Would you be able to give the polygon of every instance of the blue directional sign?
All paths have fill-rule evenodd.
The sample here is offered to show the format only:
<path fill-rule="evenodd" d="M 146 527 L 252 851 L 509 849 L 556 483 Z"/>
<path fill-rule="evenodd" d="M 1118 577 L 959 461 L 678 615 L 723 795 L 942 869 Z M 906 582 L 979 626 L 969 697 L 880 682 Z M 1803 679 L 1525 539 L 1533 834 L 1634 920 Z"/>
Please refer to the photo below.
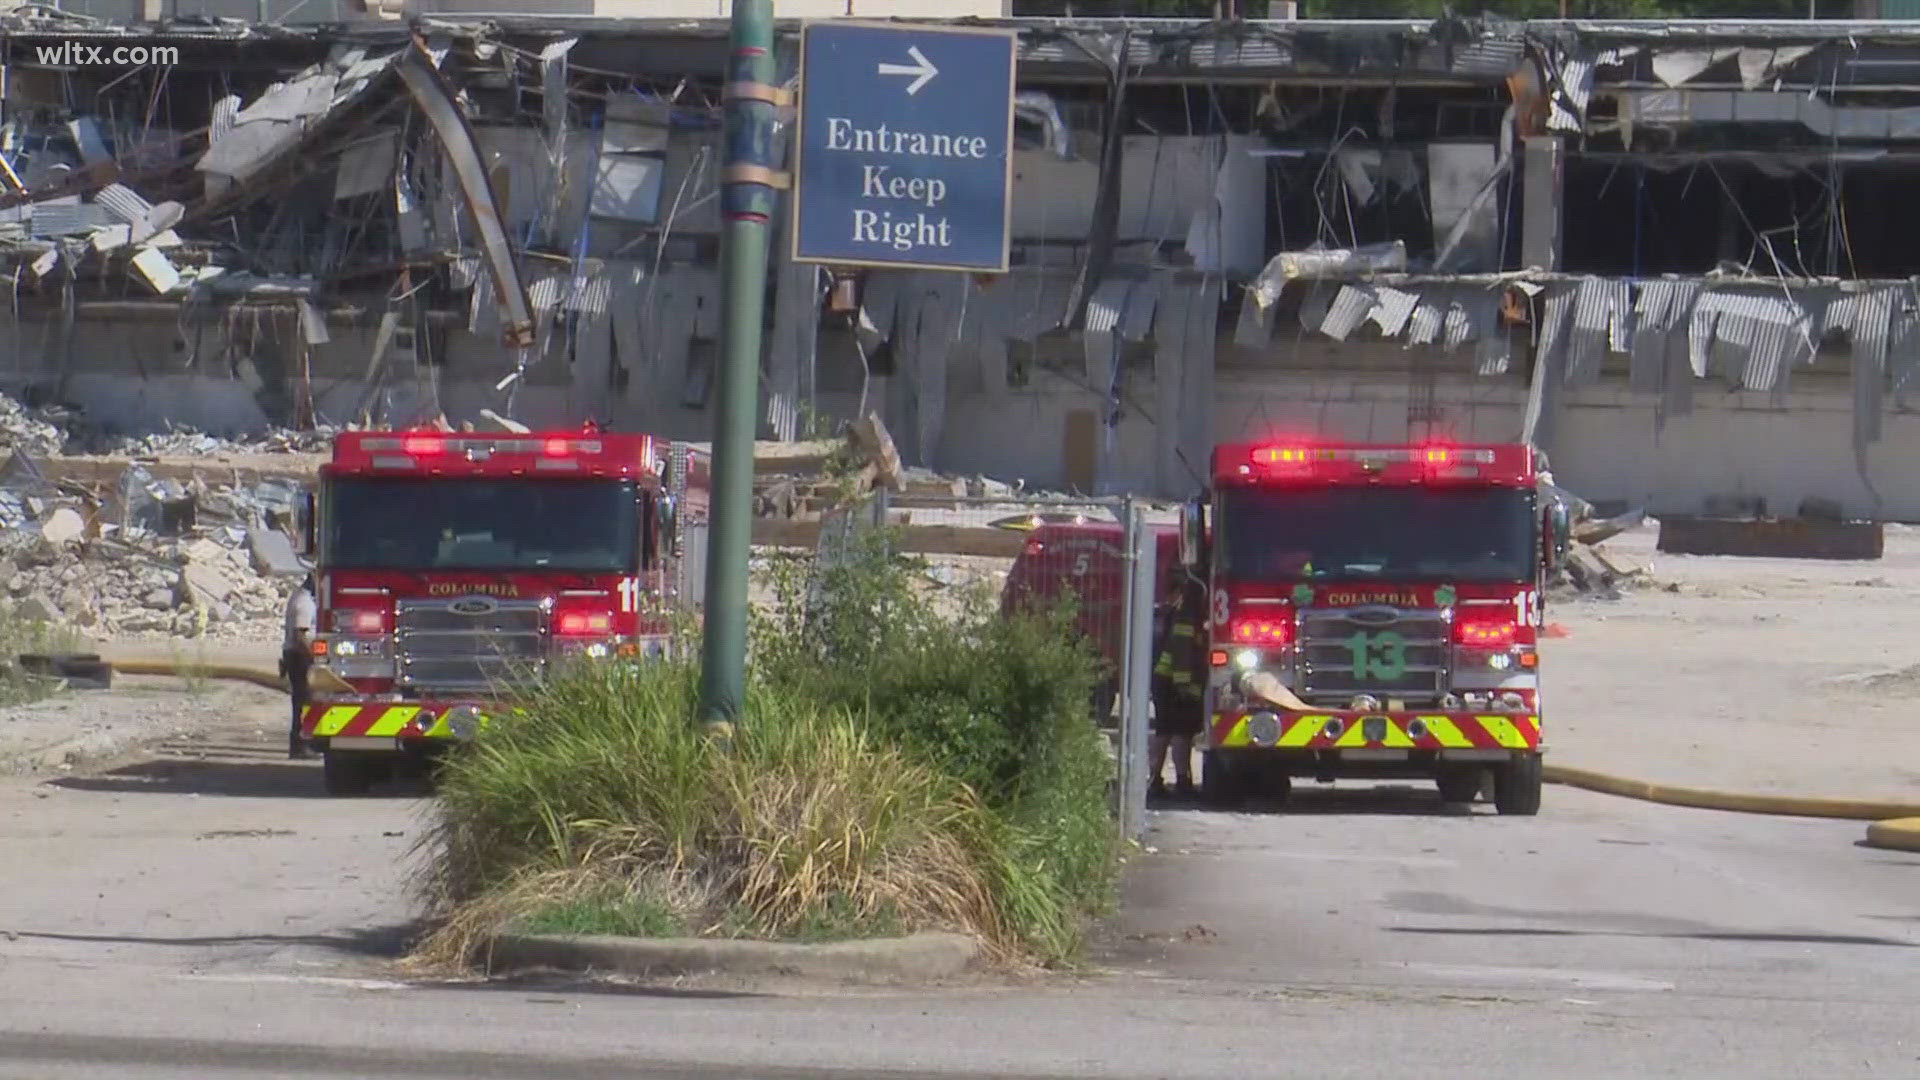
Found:
<path fill-rule="evenodd" d="M 802 29 L 798 137 L 795 147 L 793 258 L 800 262 L 1004 273 L 1008 266 L 1016 34 L 1007 30 L 833 21 L 807 23 Z"/>

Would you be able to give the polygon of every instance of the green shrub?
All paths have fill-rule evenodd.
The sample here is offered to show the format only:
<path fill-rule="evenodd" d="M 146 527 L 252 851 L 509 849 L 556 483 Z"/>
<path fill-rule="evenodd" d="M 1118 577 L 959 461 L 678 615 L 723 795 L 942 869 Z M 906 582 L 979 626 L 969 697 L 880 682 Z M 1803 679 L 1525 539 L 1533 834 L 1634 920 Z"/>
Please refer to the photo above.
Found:
<path fill-rule="evenodd" d="M 863 926 L 946 927 L 975 933 L 1004 950 L 1014 949 L 991 896 L 990 821 L 967 787 L 884 744 L 854 718 L 756 683 L 733 738 L 721 746 L 694 725 L 698 673 L 686 663 L 571 666 L 523 695 L 514 712 L 490 724 L 483 738 L 445 764 L 435 825 L 424 841 L 435 854 L 423 884 L 430 899 L 457 913 L 424 950 L 430 959 L 451 960 L 469 955 L 477 938 L 505 926 L 542 925 L 683 927 L 694 933 L 806 939 Z"/>
<path fill-rule="evenodd" d="M 776 562 L 774 610 L 755 615 L 747 700 L 730 742 L 714 743 L 695 722 L 699 672 L 691 663 L 568 665 L 515 695 L 514 707 L 444 769 L 424 889 L 452 917 L 424 950 L 427 959 L 463 960 L 488 933 L 510 926 L 585 932 L 686 933 L 813 940 L 943 927 L 976 933 L 999 954 L 1062 962 L 1076 953 L 1087 916 L 1107 906 L 1113 885 L 1113 831 L 1107 804 L 1108 758 L 1086 708 L 1096 672 L 1094 657 L 1070 632 L 1066 614 L 1002 619 L 988 596 L 932 586 L 918 563 L 889 556 L 883 537 L 867 537 L 833 568 L 815 573 L 808 559 Z"/>
<path fill-rule="evenodd" d="M 1016 931 L 1036 954 L 1057 960 L 1073 953 L 1085 915 L 1104 908 L 1111 896 L 1114 866 L 1113 831 L 1106 796 L 1111 765 L 1086 707 L 1098 675 L 1098 659 L 1074 629 L 1070 609 L 1004 619 L 990 594 L 928 588 L 920 561 L 892 556 L 884 534 L 868 534 L 830 568 L 819 570 L 793 559 L 774 570 L 777 610 L 756 623 L 754 659 L 758 676 L 866 718 L 872 727 L 915 757 L 967 783 L 996 816 L 997 886 Z"/>

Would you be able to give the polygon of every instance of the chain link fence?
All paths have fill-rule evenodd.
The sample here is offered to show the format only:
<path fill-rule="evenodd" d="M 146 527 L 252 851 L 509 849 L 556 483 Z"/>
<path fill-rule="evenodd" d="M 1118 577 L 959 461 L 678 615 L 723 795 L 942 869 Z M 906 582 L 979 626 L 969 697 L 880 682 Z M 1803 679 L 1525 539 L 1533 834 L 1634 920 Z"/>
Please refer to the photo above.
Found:
<path fill-rule="evenodd" d="M 818 569 L 839 565 L 858 551 L 865 535 L 885 528 L 899 552 L 924 559 L 938 584 L 956 589 L 985 588 L 997 597 L 1003 617 L 1070 602 L 1074 631 L 1084 637 L 1100 661 L 1100 678 L 1088 706 L 1089 720 L 1107 731 L 1115 762 L 1114 808 L 1124 836 L 1135 840 L 1143 833 L 1151 653 L 1158 640 L 1155 610 L 1177 568 L 1177 525 L 1173 514 L 1132 499 L 1010 495 L 973 497 L 883 491 L 824 517 L 815 559 Z"/>

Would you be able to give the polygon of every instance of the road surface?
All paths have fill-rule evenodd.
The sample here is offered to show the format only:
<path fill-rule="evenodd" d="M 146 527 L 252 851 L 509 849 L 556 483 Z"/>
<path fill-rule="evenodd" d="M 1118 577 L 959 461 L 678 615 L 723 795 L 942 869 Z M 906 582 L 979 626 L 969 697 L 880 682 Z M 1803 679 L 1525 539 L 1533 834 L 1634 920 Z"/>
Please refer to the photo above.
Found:
<path fill-rule="evenodd" d="M 1085 976 L 970 985 L 940 991 L 749 994 L 543 982 L 420 986 L 400 977 L 391 960 L 416 927 L 404 874 L 427 804 L 413 796 L 337 801 L 319 798 L 317 769 L 276 759 L 272 724 L 246 722 L 103 775 L 0 785 L 0 1077 L 504 1078 L 933 1076 L 1222 1077 L 1765 1077 L 1920 1076 L 1920 857 L 1860 848 L 1858 824 L 1757 818 L 1657 807 L 1553 788 L 1539 819 L 1446 815 L 1424 791 L 1347 796 L 1305 791 L 1293 815 L 1157 813 L 1152 846 L 1132 867 L 1126 913 L 1104 932 Z"/>

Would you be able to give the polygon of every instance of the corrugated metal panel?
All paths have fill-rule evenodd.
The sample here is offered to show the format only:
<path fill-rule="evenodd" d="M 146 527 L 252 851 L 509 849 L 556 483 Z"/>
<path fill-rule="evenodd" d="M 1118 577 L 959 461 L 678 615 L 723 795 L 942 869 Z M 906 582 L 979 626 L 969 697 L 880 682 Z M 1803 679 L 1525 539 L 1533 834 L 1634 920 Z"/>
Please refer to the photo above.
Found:
<path fill-rule="evenodd" d="M 1555 94 L 1551 100 L 1551 113 L 1548 124 L 1549 129 L 1555 131 L 1576 132 L 1581 129 L 1581 121 L 1591 94 L 1594 65 L 1591 59 L 1569 59 L 1563 65 L 1561 71 L 1562 94 Z"/>
<path fill-rule="evenodd" d="M 1569 340 L 1570 354 L 1565 374 L 1568 385 L 1589 385 L 1598 380 L 1607 350 L 1626 351 L 1631 347 L 1633 313 L 1631 283 L 1624 280 L 1589 278 L 1581 282 L 1575 293 L 1573 326 Z"/>
<path fill-rule="evenodd" d="M 94 202 L 103 207 L 121 221 L 130 224 L 140 223 L 152 209 L 152 204 L 123 184 L 113 182 L 95 194 Z"/>
<path fill-rule="evenodd" d="M 1799 303 L 1781 296 L 1717 290 L 1703 295 L 1696 304 L 1690 336 L 1690 353 L 1696 375 L 1705 376 L 1710 369 L 1706 358 L 1715 357 L 1724 373 L 1732 375 L 1737 367 L 1740 386 L 1755 390 L 1772 390 L 1778 385 L 1790 355 L 1798 355 L 1805 350 L 1792 344 L 1796 336 L 1805 341 L 1807 314 Z"/>
<path fill-rule="evenodd" d="M 1446 303 L 1441 290 L 1429 289 L 1421 298 L 1409 320 L 1409 345 L 1430 345 L 1436 340 L 1446 316 Z"/>
<path fill-rule="evenodd" d="M 1450 68 L 1453 73 L 1463 75 L 1503 76 L 1511 72 L 1525 60 L 1525 46 L 1521 41 L 1508 39 L 1480 38 L 1466 45 L 1453 54 Z"/>
<path fill-rule="evenodd" d="M 1456 349 L 1462 344 L 1474 337 L 1476 329 L 1472 312 L 1468 302 L 1456 297 L 1448 306 L 1442 327 L 1442 343 L 1448 351 Z"/>
<path fill-rule="evenodd" d="M 210 123 L 210 143 L 218 141 L 231 131 L 234 125 L 242 104 L 242 99 L 237 95 L 230 95 L 215 103 L 212 111 Z"/>
<path fill-rule="evenodd" d="M 1099 284 L 1089 299 L 1085 317 L 1085 330 L 1092 333 L 1109 334 L 1116 332 L 1131 289 L 1131 282 L 1123 279 L 1109 278 Z"/>
<path fill-rule="evenodd" d="M 31 233 L 36 236 L 47 237 L 85 234 L 114 223 L 112 216 L 104 207 L 76 202 L 49 202 L 33 204 L 31 220 Z"/>
<path fill-rule="evenodd" d="M 1881 437 L 1884 377 L 1893 317 L 1897 302 L 1895 290 L 1887 287 L 1860 297 L 1854 312 L 1852 335 L 1853 441 L 1857 453 Z"/>
<path fill-rule="evenodd" d="M 1638 282 L 1638 297 L 1634 312 L 1635 324 L 1632 343 L 1629 382 L 1630 389 L 1644 393 L 1659 393 L 1666 384 L 1671 332 L 1690 317 L 1701 286 L 1697 281 L 1655 280 Z"/>
<path fill-rule="evenodd" d="M 1495 321 L 1481 339 L 1478 350 L 1476 373 L 1482 376 L 1495 376 L 1507 374 L 1511 366 L 1511 339 Z M 1497 321 L 1497 304 L 1494 315 Z"/>
<path fill-rule="evenodd" d="M 1198 67 L 1291 67 L 1295 59 L 1293 51 L 1288 44 L 1266 37 L 1239 39 L 1215 37 L 1195 40 L 1187 51 L 1189 62 Z"/>
<path fill-rule="evenodd" d="M 543 315 L 558 305 L 571 288 L 572 276 L 569 272 L 554 271 L 535 277 L 529 282 L 528 293 L 529 300 L 536 315 Z"/>
<path fill-rule="evenodd" d="M 605 273 L 582 275 L 574 280 L 568 307 L 572 310 L 596 316 L 603 315 L 609 311 L 612 288 L 612 276 Z"/>
<path fill-rule="evenodd" d="M 1375 306 L 1367 317 L 1379 326 L 1383 334 L 1388 337 L 1398 336 L 1403 330 L 1414 311 L 1419 299 L 1417 295 L 1388 287 L 1381 287 L 1375 291 Z"/>
<path fill-rule="evenodd" d="M 1920 315 L 1914 311 L 1909 298 L 1896 292 L 1893 296 L 1893 307 L 1887 357 L 1888 378 L 1882 384 L 1895 392 L 1901 390 L 1914 368 L 1916 351 L 1920 351 Z"/>
<path fill-rule="evenodd" d="M 1319 329 L 1330 337 L 1342 341 L 1365 320 L 1375 305 L 1374 290 L 1343 284 L 1321 323 Z"/>
<path fill-rule="evenodd" d="M 1539 329 L 1533 375 L 1523 422 L 1522 440 L 1536 446 L 1550 449 L 1553 441 L 1554 403 L 1557 398 L 1557 388 L 1563 380 L 1561 374 L 1574 304 L 1574 288 L 1566 285 L 1550 286 Z"/>

